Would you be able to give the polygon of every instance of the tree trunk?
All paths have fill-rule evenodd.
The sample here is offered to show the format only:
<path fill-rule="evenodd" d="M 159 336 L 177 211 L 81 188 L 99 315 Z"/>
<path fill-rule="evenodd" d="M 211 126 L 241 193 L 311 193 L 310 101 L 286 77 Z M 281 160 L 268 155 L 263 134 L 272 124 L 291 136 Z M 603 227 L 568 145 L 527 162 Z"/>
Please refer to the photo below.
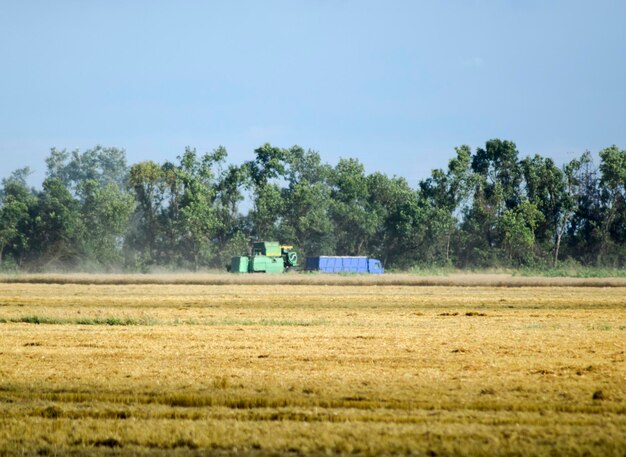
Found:
<path fill-rule="evenodd" d="M 355 255 L 359 256 L 361 255 L 363 244 L 365 243 L 365 239 L 362 239 L 359 243 L 357 249 L 357 254 Z"/>
<path fill-rule="evenodd" d="M 601 243 L 596 262 L 598 266 L 600 265 L 605 254 L 608 243 L 610 236 L 610 229 L 616 216 L 615 206 L 615 200 L 611 206 L 608 217 L 607 217 L 602 225 L 601 230 Z"/>
<path fill-rule="evenodd" d="M 568 222 L 570 218 L 573 214 L 573 212 L 564 214 L 564 218 L 561 226 L 557 228 L 556 239 L 554 251 L 553 264 L 553 268 L 556 268 L 558 264 L 558 258 L 562 237 L 565 231 Z"/>
<path fill-rule="evenodd" d="M 560 230 L 558 234 L 557 232 L 557 237 L 555 246 L 553 262 L 553 268 L 556 268 L 558 264 L 558 258 L 561 240 L 562 238 L 562 233 Z"/>

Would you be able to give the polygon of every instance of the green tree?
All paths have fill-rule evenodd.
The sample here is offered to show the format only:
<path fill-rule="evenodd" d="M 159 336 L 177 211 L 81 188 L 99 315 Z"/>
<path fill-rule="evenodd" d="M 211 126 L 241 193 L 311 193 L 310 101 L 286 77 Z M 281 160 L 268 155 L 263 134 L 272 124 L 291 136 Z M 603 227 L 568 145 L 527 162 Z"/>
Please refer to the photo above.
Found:
<path fill-rule="evenodd" d="M 473 173 L 471 179 L 472 189 L 471 204 L 464 210 L 463 231 L 459 246 L 461 246 L 460 259 L 463 266 L 475 265 L 483 267 L 497 265 L 502 244 L 501 233 L 497 226 L 501 214 L 505 211 L 514 209 L 520 203 L 522 175 L 518 160 L 518 152 L 513 142 L 493 139 L 487 142 L 485 148 L 478 148 L 472 159 L 471 168 Z"/>
<path fill-rule="evenodd" d="M 39 194 L 34 216 L 31 257 L 33 261 L 41 267 L 47 268 L 51 267 L 74 268 L 79 265 L 84 253 L 81 248 L 85 228 L 82 222 L 79 203 L 72 195 L 59 178 L 47 178 L 43 183 L 43 189 Z"/>
<path fill-rule="evenodd" d="M 163 237 L 163 230 L 161 217 L 167 185 L 163 168 L 153 161 L 147 161 L 134 164 L 130 168 L 129 182 L 134 194 L 136 205 L 126 239 L 128 259 L 125 261 L 135 268 L 140 268 L 144 269 L 159 262 L 163 258 L 161 254 L 162 246 L 160 241 Z"/>
<path fill-rule="evenodd" d="M 510 263 L 519 266 L 532 264 L 534 260 L 535 232 L 537 226 L 543 217 L 542 213 L 538 210 L 536 206 L 528 201 L 524 201 L 514 208 L 505 210 L 500 216 L 497 223 L 498 230 L 500 231 L 507 256 Z"/>
<path fill-rule="evenodd" d="M 486 199 L 497 213 L 507 209 L 515 208 L 520 203 L 522 175 L 518 160 L 518 153 L 515 143 L 505 140 L 494 139 L 487 141 L 485 148 L 478 148 L 472 159 L 471 167 L 475 174 L 482 177 L 481 189 Z"/>
<path fill-rule="evenodd" d="M 603 204 L 603 217 L 600 226 L 600 245 L 598 255 L 598 263 L 606 263 L 605 259 L 609 256 L 609 247 L 616 246 L 615 239 L 624 238 L 626 227 L 616 224 L 617 221 L 623 221 L 623 215 L 626 210 L 626 150 L 620 150 L 616 145 L 603 149 L 599 154 L 601 161 L 599 168 L 600 174 L 600 182 Z M 613 264 L 615 265 L 615 255 L 612 255 L 613 259 Z M 622 218 L 618 217 L 622 214 Z"/>
<path fill-rule="evenodd" d="M 469 146 L 464 145 L 454 149 L 457 156 L 450 160 L 446 172 L 440 169 L 433 170 L 431 176 L 419 184 L 419 197 L 425 217 L 426 231 L 426 237 L 423 262 L 430 264 L 447 265 L 452 263 L 451 255 L 453 236 L 458 232 L 459 216 L 466 205 L 470 195 L 472 182 L 471 161 L 471 151 Z"/>
<path fill-rule="evenodd" d="M 243 189 L 246 183 L 247 175 L 244 167 L 230 164 L 227 168 L 222 168 L 217 179 L 215 201 L 217 217 L 220 222 L 216 228 L 215 238 L 217 245 L 217 252 L 213 260 L 213 266 L 220 267 L 228 265 L 232 256 L 239 255 L 247 251 L 248 241 L 248 235 L 245 231 L 244 218 L 239 209 L 239 205 L 244 201 Z"/>
<path fill-rule="evenodd" d="M 385 250 L 379 254 L 385 266 L 394 268 L 407 269 L 426 262 L 428 255 L 424 254 L 424 249 L 427 245 L 427 215 L 417 193 L 402 182 L 403 178 L 398 178 L 394 190 L 395 197 L 391 206 L 385 222 Z"/>
<path fill-rule="evenodd" d="M 524 175 L 526 194 L 530 202 L 534 204 L 544 216 L 535 233 L 537 242 L 543 246 L 543 251 L 551 256 L 551 263 L 553 267 L 557 267 L 562 240 L 568 229 L 572 219 L 578 210 L 582 191 L 581 171 L 591 160 L 590 154 L 586 152 L 581 157 L 572 160 L 560 168 L 550 159 L 536 155 L 522 160 L 521 165 Z"/>
<path fill-rule="evenodd" d="M 96 181 L 101 185 L 114 184 L 121 188 L 125 187 L 128 176 L 128 168 L 124 150 L 113 147 L 109 148 L 98 145 L 81 153 L 80 150 L 69 151 L 52 148 L 49 156 L 46 160 L 48 177 L 59 179 L 68 189 L 75 190 L 81 182 L 92 180 Z"/>
<path fill-rule="evenodd" d="M 191 266 L 196 270 L 202 265 L 208 265 L 215 254 L 213 243 L 221 224 L 215 204 L 218 185 L 213 167 L 223 163 L 227 155 L 225 148 L 219 148 L 210 153 L 206 153 L 199 158 L 195 149 L 187 148 L 184 154 L 180 158 L 180 164 L 177 170 L 177 178 L 182 188 L 179 211 L 178 230 L 179 237 L 178 244 Z"/>
<path fill-rule="evenodd" d="M 280 231 L 284 242 L 295 245 L 302 255 L 326 255 L 334 253 L 335 243 L 333 228 L 333 223 L 330 217 L 331 191 L 328 181 L 332 168 L 326 164 L 322 163 L 319 154 L 314 151 L 305 151 L 297 145 L 286 151 L 286 171 L 287 187 L 282 189 L 282 197 L 284 204 L 284 208 L 281 220 Z"/>
<path fill-rule="evenodd" d="M 279 230 L 280 218 L 284 210 L 284 203 L 280 186 L 278 181 L 283 180 L 285 176 L 287 151 L 264 143 L 260 148 L 255 150 L 255 159 L 244 164 L 249 180 L 248 188 L 252 191 L 253 206 L 249 214 L 249 218 L 251 222 L 251 233 L 254 238 L 260 239 L 281 239 L 281 234 Z"/>
<path fill-rule="evenodd" d="M 83 245 L 86 257 L 94 263 L 110 268 L 122 266 L 123 260 L 123 237 L 127 231 L 129 220 L 135 205 L 133 196 L 112 183 L 102 185 L 93 179 L 89 179 L 80 183 L 79 192 L 82 198 L 81 210 L 82 224 L 88 229 L 84 231 Z"/>
<path fill-rule="evenodd" d="M 53 148 L 46 160 L 48 179 L 57 180 L 75 197 L 79 205 L 83 225 L 90 229 L 82 231 L 81 237 L 74 240 L 76 250 L 81 250 L 85 256 L 84 260 L 93 265 L 99 264 L 108 267 L 120 264 L 122 237 L 126 230 L 128 219 L 133 207 L 132 196 L 127 190 L 128 172 L 124 150 L 97 146 L 83 152 L 76 150 L 70 152 Z"/>
<path fill-rule="evenodd" d="M 391 268 L 409 268 L 422 259 L 424 220 L 422 216 L 422 209 L 418 203 L 417 195 L 404 178 L 395 177 L 390 178 L 380 173 L 374 173 L 367 176 L 368 190 L 368 211 L 373 214 L 372 220 L 376 221 L 375 230 L 369 240 L 368 254 L 382 260 L 385 266 Z"/>
<path fill-rule="evenodd" d="M 544 222 L 538 226 L 535 234 L 537 242 L 550 246 L 546 250 L 552 251 L 559 218 L 566 194 L 565 176 L 562 170 L 550 159 L 536 155 L 532 157 L 527 157 L 520 162 L 524 178 L 527 199 L 538 208 L 544 214 Z"/>
<path fill-rule="evenodd" d="M 330 181 L 332 188 L 331 197 L 332 195 L 331 216 L 335 226 L 337 253 L 343 255 L 366 255 L 368 251 L 370 238 L 374 235 L 380 222 L 379 215 L 369 210 L 368 200 L 369 196 L 368 185 L 363 166 L 357 159 L 341 159 L 331 174 Z"/>
<path fill-rule="evenodd" d="M 584 152 L 579 159 L 574 159 L 564 166 L 562 175 L 564 182 L 563 193 L 558 210 L 555 214 L 548 213 L 548 216 L 544 212 L 544 217 L 553 217 L 554 227 L 554 234 L 553 267 L 558 266 L 559 255 L 563 237 L 570 226 L 572 220 L 579 209 L 583 188 L 582 186 L 581 171 L 585 166 L 591 162 L 590 153 Z"/>
<path fill-rule="evenodd" d="M 576 175 L 578 186 L 580 190 L 576 205 L 575 212 L 567 229 L 565 251 L 566 255 L 575 259 L 585 265 L 593 265 L 598 264 L 602 243 L 602 227 L 605 215 L 603 197 L 599 181 L 598 170 L 593 161 L 590 154 L 585 154 Z"/>
<path fill-rule="evenodd" d="M 26 254 L 29 242 L 30 210 L 36 205 L 36 198 L 25 182 L 31 171 L 27 168 L 23 168 L 13 172 L 10 177 L 2 180 L 2 188 L 0 192 L 0 269 L 2 267 L 5 252 L 10 253 L 19 264 Z"/>

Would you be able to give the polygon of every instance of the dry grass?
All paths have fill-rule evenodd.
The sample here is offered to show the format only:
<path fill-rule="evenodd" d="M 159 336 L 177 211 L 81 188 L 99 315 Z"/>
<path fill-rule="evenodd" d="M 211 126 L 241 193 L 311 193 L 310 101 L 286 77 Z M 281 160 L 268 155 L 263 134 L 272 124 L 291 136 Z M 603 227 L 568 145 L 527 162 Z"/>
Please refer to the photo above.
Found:
<path fill-rule="evenodd" d="M 0 283 L 65 284 L 104 285 L 150 285 L 154 284 L 181 285 L 303 285 L 356 286 L 445 286 L 488 287 L 626 287 L 626 277 L 587 278 L 569 277 L 546 277 L 514 276 L 510 274 L 451 274 L 444 276 L 425 276 L 410 274 L 388 274 L 382 275 L 348 274 L 296 273 L 270 275 L 260 274 L 187 273 L 178 274 L 34 274 L 0 275 Z"/>
<path fill-rule="evenodd" d="M 0 455 L 116 455 L 293 454 L 544 455 L 625 455 L 626 445 L 626 287 L 441 287 L 326 285 L 138 285 L 30 284 L 0 283 Z"/>

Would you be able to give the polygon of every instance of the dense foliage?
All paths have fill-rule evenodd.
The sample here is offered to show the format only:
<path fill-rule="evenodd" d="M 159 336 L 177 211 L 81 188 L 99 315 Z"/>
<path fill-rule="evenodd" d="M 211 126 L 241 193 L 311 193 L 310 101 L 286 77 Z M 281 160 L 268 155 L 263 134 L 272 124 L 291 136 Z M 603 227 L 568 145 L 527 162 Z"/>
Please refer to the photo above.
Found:
<path fill-rule="evenodd" d="M 175 162 L 141 162 L 128 166 L 123 149 L 97 147 L 83 152 L 52 149 L 47 161 L 47 175 L 40 190 L 27 186 L 28 169 L 19 169 L 3 180 L 0 190 L 0 267 L 5 270 L 48 270 L 55 269 L 153 271 L 157 269 L 191 269 L 222 268 L 231 256 L 246 253 L 250 239 L 267 239 L 295 245 L 301 255 L 367 255 L 380 258 L 387 268 L 407 269 L 418 266 L 491 267 L 552 267 L 563 261 L 583 265 L 621 267 L 626 264 L 626 151 L 613 146 L 601 151 L 597 167 L 587 152 L 560 167 L 551 159 L 538 156 L 522 158 L 513 142 L 494 139 L 472 152 L 469 146 L 460 146 L 446 169 L 437 169 L 414 189 L 404 178 L 375 173 L 367 174 L 358 159 L 341 159 L 335 167 L 322 162 L 318 153 L 297 147 L 282 149 L 266 144 L 255 150 L 254 159 L 237 165 L 227 163 L 227 151 L 221 147 L 205 155 L 188 148 Z"/>

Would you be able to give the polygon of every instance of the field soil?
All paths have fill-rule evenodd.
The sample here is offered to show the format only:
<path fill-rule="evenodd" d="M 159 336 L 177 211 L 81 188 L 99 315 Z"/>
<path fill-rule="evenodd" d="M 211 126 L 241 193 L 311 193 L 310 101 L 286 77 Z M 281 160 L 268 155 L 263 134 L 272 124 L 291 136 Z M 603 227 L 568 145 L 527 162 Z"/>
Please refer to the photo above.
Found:
<path fill-rule="evenodd" d="M 0 284 L 0 456 L 29 455 L 398 455 L 576 455 L 624 457 L 626 448 L 626 284 L 513 284 L 463 283 L 439 285 L 419 285 L 348 276 L 341 284 L 312 277 L 309 284 L 301 280 L 256 278 L 261 284 L 231 282 L 228 276 L 219 284 L 158 280 L 142 283 L 130 279 L 90 281 L 57 275 L 55 281 L 14 281 L 5 276 Z"/>

